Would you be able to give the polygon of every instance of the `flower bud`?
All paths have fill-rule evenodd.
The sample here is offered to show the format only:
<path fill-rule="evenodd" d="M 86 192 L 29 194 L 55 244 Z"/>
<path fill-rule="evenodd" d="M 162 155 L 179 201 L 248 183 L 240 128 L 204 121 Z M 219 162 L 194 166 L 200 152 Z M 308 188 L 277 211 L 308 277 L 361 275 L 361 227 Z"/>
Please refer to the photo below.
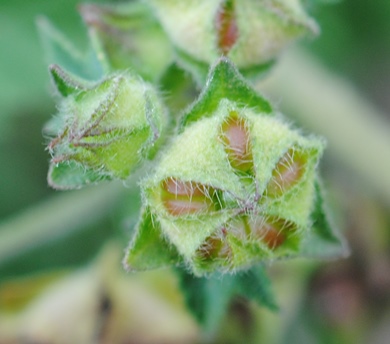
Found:
<path fill-rule="evenodd" d="M 314 183 L 316 176 L 315 168 L 323 149 L 322 140 L 305 138 L 275 117 L 261 116 L 249 109 L 241 108 L 231 101 L 223 100 L 211 117 L 201 119 L 187 127 L 177 138 L 163 157 L 153 177 L 144 182 L 145 195 L 148 205 L 160 224 L 163 235 L 187 261 L 195 273 L 210 272 L 214 269 L 231 270 L 243 267 L 258 259 L 272 259 L 296 253 L 303 238 L 310 227 L 309 219 L 315 194 Z"/>
<path fill-rule="evenodd" d="M 72 78 L 57 66 L 52 66 L 51 70 L 54 81 L 60 93 L 64 96 L 59 106 L 59 113 L 56 119 L 57 125 L 55 129 L 56 136 L 49 144 L 48 149 L 52 155 L 51 166 L 49 174 L 49 183 L 53 186 L 59 188 L 68 188 L 77 187 L 99 179 L 110 178 L 126 179 L 142 159 L 152 153 L 152 149 L 159 137 L 166 121 L 166 115 L 156 93 L 151 86 L 134 76 L 126 72 L 112 75 L 98 84 L 85 84 Z"/>
<path fill-rule="evenodd" d="M 197 65 L 196 70 L 203 64 L 207 74 L 208 66 L 222 54 L 230 58 L 242 72 L 246 73 L 263 71 L 265 65 L 277 57 L 282 50 L 293 41 L 304 35 L 316 33 L 318 29 L 314 21 L 306 15 L 300 0 L 185 0 L 148 0 L 169 37 L 178 50 L 184 64 Z M 194 69 L 194 65 L 189 67 Z"/>
<path fill-rule="evenodd" d="M 88 28 L 96 49 L 99 53 L 98 56 L 103 65 L 108 65 L 108 69 L 121 70 L 131 68 L 141 75 L 144 79 L 154 81 L 160 77 L 171 62 L 173 57 L 171 45 L 163 30 L 151 13 L 150 9 L 144 3 L 137 1 L 110 5 L 86 4 L 80 5 L 80 12 Z"/>
<path fill-rule="evenodd" d="M 180 133 L 161 157 L 154 173 L 142 182 L 144 206 L 147 210 L 147 216 L 142 218 L 135 238 L 128 250 L 125 265 L 134 270 L 147 268 L 143 262 L 152 260 L 150 250 L 163 252 L 161 266 L 185 263 L 194 274 L 203 275 L 217 271 L 230 272 L 246 268 L 254 263 L 299 255 L 306 250 L 313 237 L 332 235 L 321 209 L 322 202 L 318 195 L 318 178 L 316 167 L 324 148 L 324 140 L 313 137 L 305 137 L 285 123 L 280 115 L 270 112 L 268 103 L 244 84 L 242 80 L 227 59 L 222 58 L 211 72 L 207 86 L 203 91 L 200 98 L 184 116 Z M 321 231 L 312 229 L 313 209 L 320 214 Z M 228 75 L 230 84 L 226 87 L 225 79 Z M 149 265 L 156 268 L 155 261 Z"/>

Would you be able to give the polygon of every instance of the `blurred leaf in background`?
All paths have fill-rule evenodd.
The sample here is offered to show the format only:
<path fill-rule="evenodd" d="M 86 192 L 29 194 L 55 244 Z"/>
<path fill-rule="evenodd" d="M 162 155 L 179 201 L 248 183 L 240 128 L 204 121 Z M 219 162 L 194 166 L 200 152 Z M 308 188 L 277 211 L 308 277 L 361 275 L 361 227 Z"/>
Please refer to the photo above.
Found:
<path fill-rule="evenodd" d="M 10 215 L 19 209 L 28 206 L 51 193 L 46 184 L 47 155 L 43 148 L 42 129 L 43 124 L 55 110 L 53 102 L 50 98 L 50 87 L 46 62 L 36 26 L 37 15 L 45 15 L 51 18 L 60 27 L 64 28 L 75 43 L 82 46 L 86 41 L 86 34 L 75 9 L 77 1 L 73 0 L 56 1 L 40 0 L 28 2 L 19 0 L 2 0 L 0 4 L 0 72 L 0 153 L 1 162 L 0 175 L 0 218 Z"/>
<path fill-rule="evenodd" d="M 330 6 L 320 5 L 312 6 L 312 14 L 318 22 L 321 28 L 321 35 L 314 41 L 306 42 L 306 48 L 315 54 L 326 64 L 329 69 L 338 74 L 343 75 L 353 82 L 365 95 L 369 99 L 389 114 L 390 104 L 389 90 L 390 84 L 390 21 L 388 17 L 390 12 L 390 1 L 382 1 L 368 2 L 364 0 L 332 0 L 327 2 L 335 4 Z"/>
<path fill-rule="evenodd" d="M 45 56 L 42 41 L 37 28 L 37 19 L 47 17 L 58 27 L 65 32 L 70 41 L 82 52 L 86 52 L 88 45 L 86 30 L 77 11 L 78 0 L 39 0 L 31 2 L 5 0 L 0 2 L 0 105 L 0 234 L 0 280 L 35 272 L 43 271 L 63 266 L 79 266 L 95 256 L 104 242 L 118 233 L 111 212 L 115 203 L 118 209 L 128 203 L 122 198 L 122 206 L 114 202 L 108 205 L 107 201 L 118 200 L 118 192 L 110 186 L 108 193 L 90 190 L 85 198 L 80 194 L 65 193 L 56 195 L 47 185 L 46 177 L 49 157 L 44 148 L 46 139 L 42 137 L 42 127 L 56 110 L 51 96 L 52 92 L 48 70 L 48 62 Z"/>

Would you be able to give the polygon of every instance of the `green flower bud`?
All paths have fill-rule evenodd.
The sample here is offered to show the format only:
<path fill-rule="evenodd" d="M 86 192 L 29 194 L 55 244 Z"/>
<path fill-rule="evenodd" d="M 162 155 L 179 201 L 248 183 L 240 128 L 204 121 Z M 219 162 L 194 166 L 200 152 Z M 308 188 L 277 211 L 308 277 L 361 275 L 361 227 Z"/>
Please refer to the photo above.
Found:
<path fill-rule="evenodd" d="M 108 69 L 119 70 L 131 68 L 141 75 L 144 79 L 154 81 L 160 77 L 171 62 L 173 57 L 173 53 L 171 44 L 160 25 L 153 16 L 148 6 L 138 1 L 134 1 L 127 3 L 108 5 L 85 4 L 80 5 L 80 12 L 89 30 L 95 49 L 99 52 L 98 57 L 104 66 L 108 65 Z"/>
<path fill-rule="evenodd" d="M 323 140 L 315 137 L 306 137 L 286 123 L 280 115 L 270 111 L 269 104 L 245 84 L 227 59 L 222 58 L 212 70 L 208 82 L 199 99 L 184 116 L 180 132 L 162 156 L 154 173 L 142 182 L 145 211 L 140 222 L 137 233 L 129 247 L 124 266 L 133 270 L 184 263 L 197 276 L 217 271 L 231 272 L 248 267 L 255 263 L 314 252 L 309 245 L 327 242 L 332 249 L 338 241 L 332 232 L 323 210 L 316 167 L 325 145 Z M 226 78 L 231 83 L 226 86 Z M 160 252 L 157 260 L 155 252 Z"/>
<path fill-rule="evenodd" d="M 67 74 L 57 66 L 51 66 L 51 72 L 59 93 L 63 96 L 59 105 L 59 114 L 51 124 L 52 128 L 51 133 L 57 136 L 49 143 L 48 148 L 52 156 L 49 174 L 49 184 L 57 188 L 69 188 L 78 187 L 84 184 L 106 178 L 113 178 L 126 179 L 138 164 L 142 160 L 154 151 L 153 147 L 159 138 L 166 121 L 166 114 L 160 102 L 156 93 L 151 86 L 140 79 L 126 72 L 115 74 L 97 84 L 86 84 Z"/>
<path fill-rule="evenodd" d="M 298 251 L 300 242 L 310 228 L 310 216 L 315 195 L 314 184 L 316 177 L 315 168 L 323 149 L 323 142 L 315 138 L 305 138 L 275 117 L 263 116 L 249 109 L 241 108 L 231 101 L 221 100 L 220 105 L 211 117 L 201 119 L 186 128 L 176 139 L 163 157 L 153 177 L 143 183 L 147 203 L 160 225 L 164 237 L 172 243 L 196 273 L 211 271 L 216 268 L 230 270 L 246 266 L 259 259 L 272 259 L 294 254 Z"/>
<path fill-rule="evenodd" d="M 277 57 L 282 50 L 293 41 L 302 36 L 309 33 L 313 34 L 318 31 L 315 22 L 306 15 L 300 0 L 185 0 L 148 0 L 170 39 L 177 48 L 184 64 L 191 69 L 199 71 L 203 64 L 203 73 L 207 74 L 208 66 L 222 54 L 228 56 L 237 66 L 245 74 L 262 71 L 265 65 Z"/>

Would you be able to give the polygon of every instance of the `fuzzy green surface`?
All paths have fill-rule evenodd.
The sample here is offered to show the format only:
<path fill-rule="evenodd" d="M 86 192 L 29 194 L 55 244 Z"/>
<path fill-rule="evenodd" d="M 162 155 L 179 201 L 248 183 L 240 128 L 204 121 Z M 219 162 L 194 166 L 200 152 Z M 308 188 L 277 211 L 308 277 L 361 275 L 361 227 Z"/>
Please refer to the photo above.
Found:
<path fill-rule="evenodd" d="M 144 222 L 153 227 L 148 229 L 143 225 L 139 225 L 138 234 L 128 253 L 128 260 L 134 255 L 139 260 L 143 254 L 149 265 L 158 264 L 147 251 L 134 248 L 147 246 L 146 232 L 150 232 L 150 245 L 156 245 L 163 240 L 162 249 L 166 258 L 174 247 L 178 255 L 174 264 L 185 263 L 193 273 L 200 276 L 218 271 L 231 272 L 247 268 L 255 263 L 299 255 L 303 243 L 307 243 L 308 236 L 317 241 L 316 232 L 311 231 L 312 215 L 316 208 L 317 195 L 316 191 L 317 173 L 316 168 L 325 145 L 323 140 L 315 137 L 306 137 L 286 123 L 282 116 L 273 112 L 268 102 L 254 91 L 243 79 L 228 59 L 222 57 L 210 71 L 208 82 L 197 100 L 184 114 L 179 134 L 165 150 L 153 174 L 142 182 L 144 201 L 154 221 Z M 205 207 L 196 212 L 175 213 L 166 208 L 164 183 L 169 180 L 205 186 L 211 192 L 217 191 L 218 206 Z M 233 117 L 244 123 L 253 168 L 245 172 L 237 169 L 233 166 L 224 138 L 224 126 Z M 303 172 L 299 172 L 295 180 L 279 193 L 267 192 L 279 164 L 290 151 L 299 151 L 297 164 L 299 169 L 303 168 Z M 203 246 L 209 239 L 214 246 L 211 237 L 217 239 L 216 245 L 228 245 L 228 251 L 220 256 L 218 247 L 208 255 Z M 267 223 L 271 228 L 270 241 L 275 240 L 275 231 L 283 231 L 283 240 L 272 248 L 264 237 Z M 212 204 L 217 201 L 205 193 L 205 199 Z M 183 202 L 190 204 L 192 195 Z M 176 195 L 168 193 L 170 199 L 175 199 Z"/>
<path fill-rule="evenodd" d="M 221 57 L 211 68 L 208 75 L 207 81 L 197 101 L 193 103 L 183 116 L 180 127 L 181 132 L 185 127 L 205 117 L 211 117 L 222 103 L 220 102 L 229 101 L 234 103 L 237 108 L 251 109 L 260 115 L 273 115 L 272 108 L 269 102 L 262 96 L 257 93 L 249 83 L 245 80 L 231 61 L 225 57 Z"/>
<path fill-rule="evenodd" d="M 165 240 L 158 221 L 154 218 L 152 216 L 149 209 L 142 211 L 140 223 L 138 225 L 136 234 L 127 250 L 126 256 L 124 260 L 124 264 L 127 270 L 134 271 L 140 271 L 153 269 L 176 265 L 180 262 L 180 258 L 177 253 L 174 247 Z"/>
<path fill-rule="evenodd" d="M 299 0 L 241 0 L 233 2 L 233 18 L 237 27 L 237 39 L 231 49 L 226 55 L 240 68 L 246 69 L 264 65 L 275 59 L 280 52 L 292 42 L 303 35 L 316 33 L 318 29 L 314 21 L 307 16 Z M 210 64 L 222 53 L 218 45 L 218 32 L 217 13 L 223 8 L 224 0 L 148 0 L 165 30 L 175 46 L 189 57 L 183 62 L 196 74 L 204 74 L 200 65 L 196 67 L 196 62 Z M 195 66 L 198 70 L 194 71 Z"/>
<path fill-rule="evenodd" d="M 151 5 L 161 23 L 174 45 L 199 60 L 205 62 L 210 63 L 216 59 L 220 54 L 216 49 L 217 39 L 214 20 L 222 0 L 188 0 L 184 1 L 172 0 L 147 0 Z"/>
<path fill-rule="evenodd" d="M 71 93 L 60 104 L 58 118 L 52 129 L 57 126 L 58 137 L 52 141 L 50 148 L 53 155 L 53 164 L 60 162 L 73 161 L 84 165 L 86 170 L 93 170 L 96 174 L 115 178 L 126 179 L 143 158 L 147 157 L 148 153 L 155 142 L 160 137 L 162 129 L 167 123 L 167 116 L 157 94 L 150 85 L 144 82 L 138 77 L 125 73 L 112 75 L 100 83 L 90 88 L 84 88 L 75 94 Z M 68 164 L 67 170 L 73 175 L 72 180 L 76 181 L 75 175 L 83 173 L 80 168 L 70 169 L 75 164 Z M 53 79 L 61 89 L 67 90 L 64 85 L 69 80 L 57 77 Z M 56 179 L 49 175 L 49 180 L 61 182 L 58 177 L 66 178 L 62 170 L 61 174 L 57 174 Z M 88 181 L 92 179 L 80 175 L 79 180 Z M 54 167 L 49 171 L 54 172 Z"/>
<path fill-rule="evenodd" d="M 126 179 L 134 168 L 141 160 L 141 150 L 148 139 L 150 135 L 150 128 L 147 127 L 125 135 L 121 134 L 113 135 L 113 140 L 106 145 L 86 148 L 79 148 L 71 155 L 68 158 L 77 160 L 99 172 L 100 168 L 104 172 L 108 173 L 113 177 L 122 179 Z"/>
<path fill-rule="evenodd" d="M 220 135 L 220 127 L 224 119 L 230 113 L 221 108 L 221 112 L 211 118 L 207 118 L 195 123 L 183 133 L 177 137 L 162 159 L 150 184 L 157 186 L 160 182 L 169 177 L 175 177 L 181 180 L 198 182 L 222 190 L 229 190 L 233 193 L 240 195 L 241 191 L 239 184 L 239 177 L 234 174 L 227 157 Z"/>
<path fill-rule="evenodd" d="M 316 166 L 324 148 L 324 143 L 322 139 L 305 137 L 282 121 L 282 117 L 259 114 L 250 109 L 246 109 L 229 100 L 222 99 L 214 112 L 186 126 L 182 133 L 171 143 L 152 176 L 143 182 L 144 194 L 148 205 L 158 221 L 164 237 L 174 246 L 197 275 L 211 272 L 215 270 L 232 271 L 242 268 L 262 260 L 271 260 L 297 254 L 302 241 L 310 230 L 310 217 L 315 199 Z M 186 182 L 192 182 L 221 190 L 221 210 L 203 210 L 195 213 L 178 215 L 169 213 L 163 201 L 163 181 L 170 179 Z M 250 217 L 264 216 L 282 220 L 292 224 L 294 228 L 292 232 L 285 232 L 286 240 L 281 246 L 274 249 L 269 248 L 266 243 L 250 235 L 244 237 L 238 232 L 229 232 L 229 225 L 242 211 Z M 233 113 L 245 122 L 253 158 L 253 175 L 246 176 L 232 167 L 221 136 L 223 125 Z M 304 171 L 297 181 L 280 195 L 267 196 L 266 190 L 277 164 L 289 149 L 297 149 L 304 158 Z M 197 252 L 206 239 L 222 228 L 228 228 L 225 240 L 231 248 L 232 255 L 224 258 L 218 257 L 202 261 Z"/>
<path fill-rule="evenodd" d="M 49 169 L 48 176 L 48 184 L 54 188 L 66 190 L 67 189 L 76 189 L 82 186 L 97 182 L 102 180 L 109 179 L 109 176 L 99 173 L 87 168 L 83 165 L 74 161 L 66 161 L 59 163 L 55 164 L 51 164 Z"/>
<path fill-rule="evenodd" d="M 268 1 L 240 0 L 235 2 L 235 10 L 239 36 L 238 40 L 231 50 L 228 55 L 237 65 L 239 68 L 259 65 L 269 61 L 274 58 L 287 46 L 293 41 L 305 34 L 316 32 L 317 28 L 313 20 L 307 17 L 304 12 L 302 6 L 298 0 L 274 0 Z"/>
<path fill-rule="evenodd" d="M 179 252 L 187 261 L 191 261 L 194 257 L 196 251 L 206 239 L 210 235 L 229 218 L 229 212 L 220 212 L 216 214 L 204 215 L 205 216 L 200 215 L 195 218 L 180 218 L 174 219 L 161 216 L 158 218 L 161 224 L 161 228 L 167 239 L 176 247 Z"/>

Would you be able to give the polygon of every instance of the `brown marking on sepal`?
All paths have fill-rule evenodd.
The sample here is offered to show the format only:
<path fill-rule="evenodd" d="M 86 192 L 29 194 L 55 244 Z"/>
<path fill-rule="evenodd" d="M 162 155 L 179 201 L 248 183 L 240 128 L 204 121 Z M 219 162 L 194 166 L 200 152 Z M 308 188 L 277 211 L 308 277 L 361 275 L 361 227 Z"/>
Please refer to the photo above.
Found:
<path fill-rule="evenodd" d="M 298 149 L 290 148 L 279 161 L 276 165 L 272 173 L 272 177 L 269 182 L 266 189 L 266 195 L 268 196 L 275 197 L 280 196 L 300 181 L 304 173 L 305 169 L 306 160 L 302 153 Z"/>
<path fill-rule="evenodd" d="M 222 140 L 224 144 L 226 153 L 228 154 L 229 162 L 233 168 L 243 172 L 253 172 L 253 160 L 251 144 L 248 129 L 244 120 L 244 119 L 238 117 L 238 114 L 233 110 L 230 115 L 222 125 Z"/>

